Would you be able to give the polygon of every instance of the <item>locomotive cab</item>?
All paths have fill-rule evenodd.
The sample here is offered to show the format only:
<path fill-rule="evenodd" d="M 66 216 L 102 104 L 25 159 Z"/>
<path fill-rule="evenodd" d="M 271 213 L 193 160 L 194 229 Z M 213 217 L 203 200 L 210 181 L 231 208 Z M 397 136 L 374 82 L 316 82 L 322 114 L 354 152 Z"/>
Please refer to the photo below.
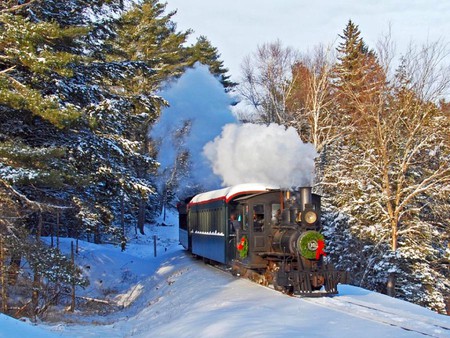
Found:
<path fill-rule="evenodd" d="M 275 223 L 274 220 L 281 215 L 280 192 L 267 192 L 265 193 L 251 195 L 237 199 L 233 202 L 235 210 L 241 210 L 242 229 L 237 240 L 237 248 L 234 253 L 230 253 L 230 256 L 241 262 L 248 268 L 260 268 L 265 267 L 267 263 L 262 254 L 271 250 L 272 242 L 272 230 Z M 246 241 L 246 252 L 242 253 L 239 249 L 239 241 Z"/>

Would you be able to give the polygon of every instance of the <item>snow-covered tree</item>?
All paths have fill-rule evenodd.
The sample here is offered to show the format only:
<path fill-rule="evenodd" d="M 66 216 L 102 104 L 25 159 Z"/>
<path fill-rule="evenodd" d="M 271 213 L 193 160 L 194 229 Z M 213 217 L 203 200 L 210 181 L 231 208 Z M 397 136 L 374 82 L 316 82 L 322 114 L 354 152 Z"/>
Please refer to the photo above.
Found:
<path fill-rule="evenodd" d="M 24 262 L 29 265 L 33 273 L 33 281 L 19 283 L 31 291 L 31 307 L 25 312 L 34 318 L 40 309 L 44 308 L 47 304 L 40 304 L 39 299 L 53 297 L 60 292 L 60 288 L 77 285 L 84 286 L 88 283 L 87 279 L 81 275 L 80 270 L 66 257 L 59 252 L 58 248 L 50 248 L 40 241 L 42 229 L 42 213 L 65 209 L 65 207 L 33 201 L 0 178 L 0 198 L 2 202 L 0 206 L 1 215 L 0 220 L 0 259 L 2 302 L 1 312 L 8 313 L 8 289 L 16 285 L 20 271 Z M 27 227 L 24 221 L 34 214 L 38 214 L 37 228 L 33 230 Z M 46 283 L 45 289 L 41 286 Z M 34 231 L 34 236 L 30 235 Z"/>
<path fill-rule="evenodd" d="M 344 243 L 353 241 L 355 236 L 361 244 L 356 246 L 360 250 L 350 255 L 354 259 L 353 282 L 374 289 L 394 295 L 394 289 L 399 297 L 442 311 L 444 307 L 444 295 L 448 294 L 448 271 L 436 267 L 435 262 L 448 261 L 447 245 L 443 230 L 447 221 L 438 213 L 432 212 L 448 198 L 449 167 L 448 118 L 436 103 L 448 84 L 448 69 L 437 68 L 442 51 L 438 45 L 430 45 L 418 52 L 405 55 L 400 68 L 389 82 L 383 79 L 388 77 L 388 69 L 377 65 L 366 69 L 365 77 L 370 85 L 352 88 L 356 82 L 349 77 L 350 85 L 345 85 L 345 77 L 341 78 L 340 92 L 346 95 L 351 106 L 348 111 L 344 110 L 345 105 L 340 105 L 339 115 L 344 116 L 342 128 L 352 126 L 345 139 L 331 147 L 332 155 L 322 183 L 329 188 L 335 206 L 342 212 L 341 219 L 346 219 L 347 229 L 345 238 L 336 237 L 336 247 L 343 247 Z M 371 61 L 376 60 L 373 52 L 369 57 Z M 348 261 L 343 266 L 351 267 Z"/>
<path fill-rule="evenodd" d="M 111 38 L 120 36 L 121 30 L 116 30 L 118 19 L 128 10 L 122 1 L 72 1 L 68 2 L 35 0 L 20 4 L 14 2 L 2 3 L 0 18 L 0 172 L 3 181 L 27 200 L 43 205 L 52 205 L 56 208 L 29 208 L 19 214 L 10 228 L 25 230 L 18 243 L 26 243 L 31 234 L 52 234 L 57 222 L 59 234 L 90 239 L 98 242 L 111 239 L 117 242 L 125 238 L 123 222 L 130 226 L 136 224 L 136 209 L 144 222 L 156 203 L 151 198 L 155 190 L 152 183 L 152 174 L 156 169 L 156 162 L 148 155 L 146 135 L 148 125 L 156 119 L 161 101 L 154 93 L 162 81 L 180 71 L 185 65 L 176 64 L 181 58 L 172 59 L 176 53 L 185 57 L 181 44 L 186 35 L 175 33 L 169 20 L 156 21 L 148 37 L 161 32 L 156 38 L 161 44 L 175 37 L 177 43 L 168 50 L 166 60 L 176 72 L 164 71 L 164 62 L 154 63 L 158 58 L 157 47 L 149 59 L 127 55 L 119 58 L 111 43 Z M 49 259 L 34 265 L 34 289 L 38 291 L 44 277 L 49 280 L 40 266 L 60 265 L 56 255 L 40 255 Z M 7 257 L 14 266 L 26 257 L 29 263 L 33 264 L 32 252 L 16 245 L 17 254 Z M 28 247 L 42 250 L 38 235 Z M 21 199 L 9 199 L 10 203 L 20 209 Z M 140 83 L 137 79 L 144 78 L 146 74 L 151 75 L 151 82 Z M 165 7 L 154 1 L 146 3 L 160 10 Z M 37 297 L 34 293 L 33 300 L 36 306 Z"/>

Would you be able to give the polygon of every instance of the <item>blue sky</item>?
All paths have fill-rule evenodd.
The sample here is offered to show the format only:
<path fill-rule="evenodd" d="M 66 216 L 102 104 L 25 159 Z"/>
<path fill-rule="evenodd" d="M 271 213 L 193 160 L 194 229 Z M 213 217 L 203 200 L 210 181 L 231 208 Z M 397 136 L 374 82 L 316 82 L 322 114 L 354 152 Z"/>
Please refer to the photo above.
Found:
<path fill-rule="evenodd" d="M 365 41 L 373 49 L 378 40 L 391 29 L 392 40 L 396 43 L 398 56 L 411 41 L 419 45 L 429 41 L 443 40 L 449 44 L 450 28 L 450 0 L 380 0 L 376 1 L 362 0 L 355 1 L 323 0 L 231 0 L 224 1 L 214 0 L 167 0 L 167 10 L 179 10 L 173 19 L 178 25 L 179 30 L 193 29 L 192 44 L 199 35 L 205 35 L 219 51 L 224 62 L 234 80 L 238 80 L 240 73 L 240 66 L 244 57 L 255 51 L 258 45 L 280 39 L 284 46 L 290 46 L 301 52 L 306 52 L 319 44 L 329 45 L 337 42 L 349 19 L 358 25 Z"/>

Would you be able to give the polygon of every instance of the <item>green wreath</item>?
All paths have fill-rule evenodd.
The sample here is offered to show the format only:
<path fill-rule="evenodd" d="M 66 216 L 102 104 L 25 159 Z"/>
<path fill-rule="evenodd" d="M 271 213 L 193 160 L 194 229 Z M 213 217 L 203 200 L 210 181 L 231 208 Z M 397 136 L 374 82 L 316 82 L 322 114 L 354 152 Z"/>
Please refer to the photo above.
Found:
<path fill-rule="evenodd" d="M 248 241 L 246 236 L 242 236 L 241 240 L 240 241 L 237 245 L 237 250 L 239 251 L 239 255 L 241 259 L 243 259 L 247 257 L 248 251 Z"/>
<path fill-rule="evenodd" d="M 322 251 L 323 247 L 324 240 L 324 236 L 320 233 L 316 231 L 307 231 L 298 238 L 297 243 L 297 249 L 298 247 L 302 256 L 308 259 L 317 259 L 318 250 Z M 324 254 L 321 252 L 319 252 L 319 257 Z M 319 244 L 322 243 L 322 245 Z"/>

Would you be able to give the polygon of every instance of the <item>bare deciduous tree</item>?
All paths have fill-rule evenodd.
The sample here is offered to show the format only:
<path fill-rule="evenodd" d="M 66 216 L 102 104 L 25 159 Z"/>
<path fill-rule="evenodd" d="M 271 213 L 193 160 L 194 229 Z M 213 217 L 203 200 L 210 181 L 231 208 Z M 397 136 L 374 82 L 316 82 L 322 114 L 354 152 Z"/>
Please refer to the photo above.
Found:
<path fill-rule="evenodd" d="M 238 90 L 245 100 L 248 103 L 256 110 L 260 122 L 269 123 L 273 122 L 285 125 L 292 119 L 292 113 L 288 110 L 287 101 L 291 93 L 295 79 L 292 78 L 292 69 L 298 60 L 298 53 L 293 49 L 289 47 L 283 47 L 281 42 L 278 40 L 272 43 L 267 43 L 257 47 L 257 51 L 244 59 L 242 66 L 243 76 Z"/>
<path fill-rule="evenodd" d="M 317 151 L 321 152 L 326 145 L 331 143 L 342 135 L 342 129 L 338 128 L 335 111 L 335 97 L 332 92 L 333 90 L 330 80 L 334 63 L 334 59 L 331 52 L 331 48 L 322 46 L 318 46 L 314 50 L 312 54 L 302 56 L 299 62 L 294 66 L 292 78 L 295 80 L 291 94 L 288 100 L 288 110 L 292 112 L 294 118 L 293 123 L 304 141 L 314 144 Z"/>

